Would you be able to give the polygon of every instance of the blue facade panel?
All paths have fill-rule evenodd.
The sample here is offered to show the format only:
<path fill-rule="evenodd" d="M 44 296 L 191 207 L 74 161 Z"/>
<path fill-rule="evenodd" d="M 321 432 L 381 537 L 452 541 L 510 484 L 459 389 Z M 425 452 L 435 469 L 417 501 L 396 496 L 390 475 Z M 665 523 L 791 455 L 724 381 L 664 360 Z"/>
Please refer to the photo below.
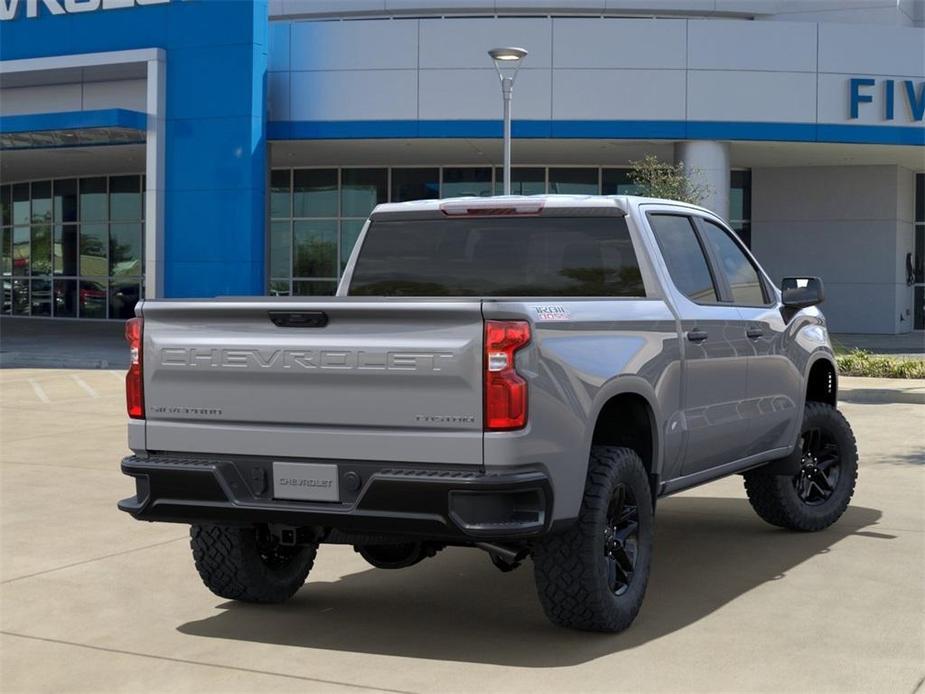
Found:
<path fill-rule="evenodd" d="M 266 153 L 265 119 L 268 21 L 267 0 L 173 0 L 160 4 L 52 16 L 39 4 L 39 17 L 22 17 L 0 24 L 0 61 L 145 48 L 165 48 L 167 59 L 165 208 L 164 231 L 164 295 L 168 297 L 205 297 L 221 295 L 258 295 L 264 293 Z"/>

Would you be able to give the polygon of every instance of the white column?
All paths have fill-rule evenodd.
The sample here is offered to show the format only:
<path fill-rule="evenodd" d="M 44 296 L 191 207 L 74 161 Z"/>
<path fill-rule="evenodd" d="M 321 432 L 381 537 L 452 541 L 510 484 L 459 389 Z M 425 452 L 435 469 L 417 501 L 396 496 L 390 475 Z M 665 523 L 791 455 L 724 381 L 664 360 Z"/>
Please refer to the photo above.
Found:
<path fill-rule="evenodd" d="M 680 141 L 675 144 L 674 154 L 676 163 L 683 163 L 687 170 L 699 172 L 694 181 L 709 187 L 708 193 L 700 204 L 727 220 L 729 215 L 729 200 L 730 178 L 729 147 L 728 143 L 715 141 Z"/>
<path fill-rule="evenodd" d="M 166 62 L 162 54 L 156 59 L 147 61 L 147 93 L 146 100 L 147 122 L 146 140 L 145 243 L 145 284 L 144 299 L 162 298 L 164 294 L 165 180 L 166 106 Z"/>

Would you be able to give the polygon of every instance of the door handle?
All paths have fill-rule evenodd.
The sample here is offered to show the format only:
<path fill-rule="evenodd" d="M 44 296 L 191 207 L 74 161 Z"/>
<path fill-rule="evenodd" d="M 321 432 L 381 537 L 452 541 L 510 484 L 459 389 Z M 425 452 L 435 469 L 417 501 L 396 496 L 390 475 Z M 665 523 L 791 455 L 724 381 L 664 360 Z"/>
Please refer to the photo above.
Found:
<path fill-rule="evenodd" d="M 272 322 L 279 327 L 302 328 L 321 328 L 326 326 L 328 322 L 328 317 L 326 313 L 322 311 L 303 311 L 299 312 L 277 311 L 271 311 L 267 313 Z"/>
<path fill-rule="evenodd" d="M 708 339 L 708 333 L 704 331 L 700 330 L 692 330 L 687 332 L 687 339 L 692 342 L 700 342 L 704 341 Z"/>
<path fill-rule="evenodd" d="M 763 336 L 764 332 L 762 328 L 758 327 L 754 327 L 752 328 L 748 328 L 746 332 L 747 337 L 751 339 L 757 339 Z"/>

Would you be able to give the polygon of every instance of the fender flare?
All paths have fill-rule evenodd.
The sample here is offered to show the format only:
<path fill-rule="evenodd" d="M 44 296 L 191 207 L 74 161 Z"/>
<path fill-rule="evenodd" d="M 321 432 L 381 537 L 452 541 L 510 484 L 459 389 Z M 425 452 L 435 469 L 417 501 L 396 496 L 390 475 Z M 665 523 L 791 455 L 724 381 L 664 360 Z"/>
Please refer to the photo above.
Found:
<path fill-rule="evenodd" d="M 629 375 L 619 375 L 604 384 L 597 393 L 590 410 L 584 438 L 586 450 L 588 454 L 585 458 L 585 473 L 587 469 L 587 462 L 591 447 L 595 428 L 599 417 L 607 402 L 618 395 L 629 394 L 640 396 L 647 403 L 652 433 L 652 463 L 650 473 L 653 477 L 659 477 L 662 471 L 663 457 L 663 433 L 661 424 L 663 420 L 660 406 L 655 390 L 649 382 L 639 376 Z"/>

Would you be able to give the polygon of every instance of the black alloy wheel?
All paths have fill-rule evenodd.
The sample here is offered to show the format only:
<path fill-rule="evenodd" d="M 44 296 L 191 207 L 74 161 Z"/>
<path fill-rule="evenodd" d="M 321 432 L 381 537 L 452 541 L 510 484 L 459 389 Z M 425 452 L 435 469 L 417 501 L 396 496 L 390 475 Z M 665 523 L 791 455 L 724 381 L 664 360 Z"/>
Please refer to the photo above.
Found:
<path fill-rule="evenodd" d="M 604 550 L 606 561 L 608 586 L 615 595 L 622 595 L 629 587 L 634 575 L 639 544 L 638 540 L 639 526 L 638 507 L 631 491 L 625 483 L 616 486 L 608 507 L 604 537 Z"/>
<path fill-rule="evenodd" d="M 799 498 L 807 505 L 814 506 L 823 504 L 831 497 L 838 483 L 840 475 L 841 452 L 837 442 L 830 432 L 818 427 L 806 429 L 801 435 L 801 471 L 793 477 L 793 484 Z"/>

